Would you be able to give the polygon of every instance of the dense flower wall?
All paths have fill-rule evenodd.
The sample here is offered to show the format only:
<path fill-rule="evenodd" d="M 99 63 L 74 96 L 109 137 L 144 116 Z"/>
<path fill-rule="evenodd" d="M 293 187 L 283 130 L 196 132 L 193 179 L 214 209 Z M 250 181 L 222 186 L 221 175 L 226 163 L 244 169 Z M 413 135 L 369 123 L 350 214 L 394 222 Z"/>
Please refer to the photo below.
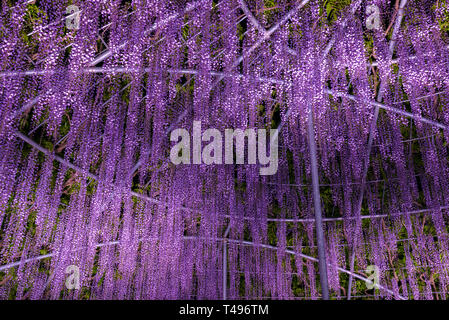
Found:
<path fill-rule="evenodd" d="M 446 299 L 449 286 L 448 216 L 449 210 L 449 93 L 448 9 L 445 1 L 416 0 L 300 1 L 191 0 L 75 1 L 58 0 L 2 1 L 0 22 L 0 299 L 216 299 L 227 298 L 320 299 L 322 294 L 318 264 L 308 123 L 311 114 L 316 142 L 328 281 L 331 298 Z M 260 164 L 173 164 L 170 160 L 170 132 L 180 127 L 192 132 L 193 121 L 200 121 L 202 129 L 278 129 L 278 168 L 274 175 L 259 175 Z M 379 10 L 379 28 L 367 28 L 367 7 L 374 4 Z M 379 288 L 366 288 L 367 266 L 377 267 Z M 71 289 L 66 280 L 72 270 L 79 271 L 79 286 Z M 67 12 L 68 5 L 75 5 L 79 11 Z"/>

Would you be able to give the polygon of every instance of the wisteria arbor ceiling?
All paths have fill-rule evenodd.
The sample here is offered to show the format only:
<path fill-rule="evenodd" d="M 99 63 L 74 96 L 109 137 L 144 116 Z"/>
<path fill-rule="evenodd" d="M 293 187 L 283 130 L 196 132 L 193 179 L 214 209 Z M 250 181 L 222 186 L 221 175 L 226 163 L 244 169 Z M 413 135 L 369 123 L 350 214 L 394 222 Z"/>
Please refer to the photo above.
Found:
<path fill-rule="evenodd" d="M 234 299 L 241 298 L 314 299 L 330 298 L 446 299 L 449 288 L 449 246 L 448 237 L 449 187 L 448 145 L 449 137 L 449 13 L 445 1 L 367 0 L 348 1 L 176 0 L 18 1 L 1 0 L 0 29 L 0 299 Z M 260 164 L 173 164 L 170 160 L 170 132 L 181 127 L 190 132 L 197 120 L 204 129 L 278 129 L 278 166 L 275 175 L 259 175 Z M 80 289 L 67 289 L 66 282 L 68 266 L 80 268 Z M 379 289 L 366 290 L 367 266 L 377 266 L 379 273 Z M 380 11 L 379 27 L 369 29 L 367 7 L 374 4 Z M 66 7 L 75 5 L 81 11 L 70 14 Z"/>

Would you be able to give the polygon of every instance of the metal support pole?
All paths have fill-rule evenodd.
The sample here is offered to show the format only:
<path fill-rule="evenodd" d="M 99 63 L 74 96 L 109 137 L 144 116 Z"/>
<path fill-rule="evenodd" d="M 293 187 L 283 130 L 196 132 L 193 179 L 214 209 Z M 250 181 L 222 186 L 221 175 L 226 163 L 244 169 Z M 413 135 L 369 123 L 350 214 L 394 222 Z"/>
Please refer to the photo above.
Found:
<path fill-rule="evenodd" d="M 224 240 L 223 247 L 223 277 L 222 281 L 223 293 L 223 300 L 227 300 L 227 242 L 228 241 Z"/>
<path fill-rule="evenodd" d="M 329 300 L 329 294 L 327 270 L 327 266 L 324 235 L 322 218 L 320 193 L 319 186 L 319 181 L 317 159 L 317 155 L 312 111 L 311 106 L 309 106 L 307 131 L 308 135 L 312 178 L 313 194 L 314 210 L 317 240 L 318 254 L 318 260 L 321 286 L 322 290 L 322 296 L 323 300 Z"/>
<path fill-rule="evenodd" d="M 230 229 L 230 222 L 224 234 L 223 247 L 223 276 L 222 280 L 223 296 L 223 300 L 227 300 L 227 239 Z"/>

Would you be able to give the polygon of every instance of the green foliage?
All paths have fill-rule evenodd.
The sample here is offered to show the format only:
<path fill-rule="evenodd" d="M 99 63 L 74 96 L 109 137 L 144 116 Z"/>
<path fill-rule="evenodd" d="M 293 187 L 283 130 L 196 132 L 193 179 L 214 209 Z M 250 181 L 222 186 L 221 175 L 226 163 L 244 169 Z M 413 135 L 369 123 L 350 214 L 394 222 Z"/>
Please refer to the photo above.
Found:
<path fill-rule="evenodd" d="M 38 41 L 32 39 L 32 36 L 28 36 L 29 33 L 31 33 L 36 25 L 42 24 L 43 18 L 46 18 L 46 13 L 38 8 L 37 4 L 28 4 L 26 13 L 24 18 L 25 22 L 20 34 L 23 41 L 27 46 L 32 47 L 38 47 Z"/>
<path fill-rule="evenodd" d="M 438 18 L 438 22 L 442 32 L 444 32 L 449 35 L 449 12 L 447 0 L 440 0 L 434 5 L 434 9 L 439 8 L 442 10 L 442 15 Z"/>
<path fill-rule="evenodd" d="M 343 11 L 351 2 L 351 0 L 324 0 L 323 6 L 322 10 L 323 9 L 326 14 L 326 18 L 329 23 L 331 23 L 335 21 L 338 17 L 341 11 Z"/>

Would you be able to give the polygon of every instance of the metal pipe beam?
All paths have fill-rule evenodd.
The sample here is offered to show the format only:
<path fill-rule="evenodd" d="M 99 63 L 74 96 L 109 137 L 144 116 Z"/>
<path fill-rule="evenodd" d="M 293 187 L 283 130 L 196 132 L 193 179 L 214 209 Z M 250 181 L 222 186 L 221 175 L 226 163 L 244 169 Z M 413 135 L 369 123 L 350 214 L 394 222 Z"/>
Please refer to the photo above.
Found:
<path fill-rule="evenodd" d="M 320 280 L 323 300 L 329 300 L 329 289 L 327 271 L 325 240 L 323 228 L 322 215 L 321 202 L 319 186 L 318 164 L 313 121 L 313 115 L 311 106 L 309 104 L 307 131 L 308 137 L 311 168 L 313 193 L 313 197 L 315 221 L 317 243 L 318 249 L 318 257 Z"/>
<path fill-rule="evenodd" d="M 222 280 L 223 300 L 227 300 L 227 240 L 230 230 L 230 222 L 224 234 L 223 247 L 223 266 L 222 273 L 223 271 Z"/>

